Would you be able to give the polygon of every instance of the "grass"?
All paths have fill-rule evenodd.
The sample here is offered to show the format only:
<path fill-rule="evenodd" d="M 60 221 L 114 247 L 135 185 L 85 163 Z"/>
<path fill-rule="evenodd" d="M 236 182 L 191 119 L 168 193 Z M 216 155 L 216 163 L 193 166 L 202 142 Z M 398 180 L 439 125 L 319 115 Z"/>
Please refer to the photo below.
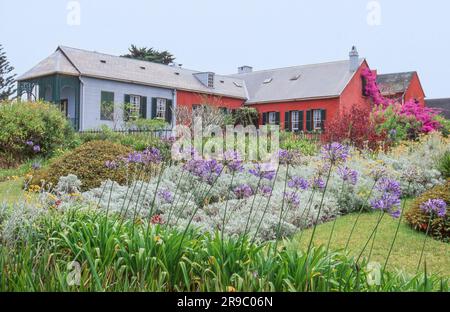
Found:
<path fill-rule="evenodd" d="M 392 271 L 397 269 L 415 275 L 425 235 L 410 228 L 408 224 L 403 221 L 400 227 L 398 236 L 388 264 L 388 270 Z M 424 255 L 426 262 L 428 272 L 441 275 L 446 277 L 450 276 L 450 244 L 431 239 L 427 239 L 426 248 Z M 380 225 L 374 245 L 372 255 L 370 259 L 371 262 L 377 262 L 383 265 L 393 239 L 399 221 L 386 216 Z M 379 213 L 366 213 L 361 215 L 349 245 L 349 250 L 352 256 L 358 256 L 376 224 Z M 330 248 L 334 250 L 344 249 L 346 244 L 352 227 L 357 217 L 356 213 L 338 218 L 336 226 Z M 329 222 L 318 226 L 316 230 L 314 241 L 315 245 L 327 244 L 329 239 L 333 222 Z M 292 244 L 297 245 L 301 248 L 306 248 L 311 237 L 312 229 L 307 229 L 303 235 L 299 234 L 292 240 Z M 368 257 L 372 241 L 370 242 L 363 256 Z"/>
<path fill-rule="evenodd" d="M 6 182 L 0 182 L 0 203 L 2 202 L 13 203 L 17 201 L 22 198 L 23 198 L 23 178 L 19 178 L 15 180 L 4 181 Z"/>

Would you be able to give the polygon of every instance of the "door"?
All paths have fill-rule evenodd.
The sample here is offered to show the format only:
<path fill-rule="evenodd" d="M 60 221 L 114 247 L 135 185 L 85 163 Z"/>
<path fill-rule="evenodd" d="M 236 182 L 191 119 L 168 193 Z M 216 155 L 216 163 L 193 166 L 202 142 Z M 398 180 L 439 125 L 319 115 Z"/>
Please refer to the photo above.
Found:
<path fill-rule="evenodd" d="M 68 99 L 62 99 L 60 102 L 60 107 L 62 114 L 66 117 L 68 117 Z"/>

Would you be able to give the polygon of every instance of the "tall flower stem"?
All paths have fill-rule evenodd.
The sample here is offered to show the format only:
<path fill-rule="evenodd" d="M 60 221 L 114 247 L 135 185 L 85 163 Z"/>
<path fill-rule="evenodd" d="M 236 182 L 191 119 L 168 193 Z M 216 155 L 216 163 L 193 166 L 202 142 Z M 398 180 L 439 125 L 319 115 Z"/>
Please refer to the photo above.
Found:
<path fill-rule="evenodd" d="M 314 188 L 309 198 L 306 206 L 300 218 L 301 221 L 305 215 L 305 211 L 306 213 L 306 217 L 304 218 L 308 218 L 312 207 L 314 196 L 316 191 Z M 305 231 L 306 225 L 305 228 L 301 229 L 299 238 L 298 242 L 300 243 L 302 239 L 303 235 Z"/>
<path fill-rule="evenodd" d="M 278 246 L 278 242 L 280 238 L 281 225 L 284 209 L 286 198 L 286 191 L 288 182 L 289 170 L 289 163 L 287 163 L 286 167 L 286 171 L 284 185 L 283 198 L 282 205 L 280 213 L 280 216 L 277 227 L 276 240 L 274 246 L 274 252 L 276 251 Z"/>
<path fill-rule="evenodd" d="M 166 168 L 164 164 L 163 164 L 160 170 L 158 179 L 155 191 L 154 192 L 154 193 L 151 205 L 150 211 L 149 211 L 147 228 L 145 238 L 145 240 L 147 243 L 149 234 L 150 226 L 150 221 L 152 217 L 157 194 L 160 184 L 161 180 Z"/>
<path fill-rule="evenodd" d="M 382 273 L 382 277 L 383 279 L 383 274 L 386 268 L 393 249 L 394 247 L 394 245 L 398 236 L 399 231 L 403 218 L 406 205 L 406 198 L 403 202 L 400 215 L 399 221 L 397 225 L 396 231 L 392 242 L 387 256 L 386 259 L 385 263 L 383 267 Z M 411 181 L 408 185 L 408 189 L 407 194 L 409 194 L 411 183 Z"/>
<path fill-rule="evenodd" d="M 431 212 L 427 228 L 423 244 L 420 257 L 419 260 L 417 268 L 417 274 L 419 271 L 420 267 L 423 257 L 425 249 L 426 243 L 429 233 L 429 232 L 431 225 L 433 217 L 433 212 Z"/>
<path fill-rule="evenodd" d="M 259 222 L 254 235 L 251 241 L 251 245 L 252 244 L 256 241 L 257 235 L 267 212 L 273 195 L 273 190 L 275 186 L 276 181 L 279 173 L 279 170 L 280 166 L 278 166 L 276 172 L 273 183 L 272 184 L 272 190 L 267 201 L 266 206 L 264 209 L 263 214 Z"/>
<path fill-rule="evenodd" d="M 222 256 L 225 260 L 224 249 L 224 237 L 225 227 L 227 212 L 229 201 L 230 196 L 235 176 L 235 171 L 233 171 L 232 176 L 229 187 L 228 192 L 228 197 L 225 204 L 224 213 L 222 222 L 221 233 L 221 240 Z"/>
<path fill-rule="evenodd" d="M 312 234 L 308 245 L 307 253 L 309 256 L 313 242 L 316 230 L 318 224 L 324 201 L 324 199 L 328 186 L 331 175 L 333 165 L 331 163 L 330 165 L 327 176 L 325 187 L 322 194 L 321 201 L 319 207 L 318 213 L 316 219 L 314 223 Z"/>
<path fill-rule="evenodd" d="M 364 208 L 367 204 L 370 198 L 377 183 L 377 181 L 375 181 L 370 191 L 368 196 L 366 198 L 359 211 L 356 219 L 353 225 L 350 233 L 346 243 L 344 251 L 345 250 L 347 252 L 350 241 L 355 229 L 358 222 L 364 209 Z"/>
<path fill-rule="evenodd" d="M 248 233 L 247 233 L 253 211 L 254 206 L 258 192 L 258 190 L 262 180 L 262 176 L 260 176 L 258 181 L 257 185 L 250 209 L 243 235 L 242 234 L 242 239 L 241 246 L 239 254 L 239 259 L 243 250 L 244 242 L 245 238 Z"/>

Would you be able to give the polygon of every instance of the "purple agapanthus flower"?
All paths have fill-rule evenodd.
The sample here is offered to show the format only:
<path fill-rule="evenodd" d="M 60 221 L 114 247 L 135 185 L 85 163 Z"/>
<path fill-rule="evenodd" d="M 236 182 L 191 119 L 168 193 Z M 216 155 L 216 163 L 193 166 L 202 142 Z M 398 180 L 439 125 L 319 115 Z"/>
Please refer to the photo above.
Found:
<path fill-rule="evenodd" d="M 34 147 L 33 145 L 33 150 L 35 153 L 39 153 L 41 151 L 41 147 L 39 145 L 35 145 Z"/>
<path fill-rule="evenodd" d="M 252 189 L 249 185 L 245 184 L 244 184 L 239 186 L 234 189 L 234 193 L 238 199 L 244 199 L 249 197 L 253 195 L 253 191 Z"/>
<path fill-rule="evenodd" d="M 324 180 L 320 177 L 318 177 L 313 179 L 313 187 L 317 189 L 323 190 L 325 188 L 326 184 Z"/>
<path fill-rule="evenodd" d="M 152 163 L 158 164 L 159 163 L 162 161 L 162 157 L 159 149 L 153 147 L 145 150 L 142 154 L 142 156 L 143 162 L 147 164 Z"/>
<path fill-rule="evenodd" d="M 28 140 L 27 142 L 26 140 L 26 145 L 31 147 L 34 146 L 34 142 L 30 140 Z"/>
<path fill-rule="evenodd" d="M 32 165 L 32 169 L 34 170 L 38 170 L 41 169 L 41 163 L 37 162 L 34 162 Z"/>
<path fill-rule="evenodd" d="M 345 162 L 350 155 L 350 151 L 349 147 L 336 142 L 324 145 L 321 151 L 322 157 L 322 158 L 329 161 L 333 164 L 335 164 L 339 162 Z"/>
<path fill-rule="evenodd" d="M 377 182 L 376 186 L 376 190 L 377 190 L 382 193 L 386 193 L 400 197 L 402 194 L 401 188 L 399 182 L 389 178 L 383 177 Z"/>
<path fill-rule="evenodd" d="M 399 197 L 395 194 L 385 193 L 378 198 L 371 201 L 371 205 L 374 210 L 380 210 L 384 212 L 389 213 L 392 217 L 397 218 L 399 217 L 401 212 L 399 208 L 401 202 Z"/>
<path fill-rule="evenodd" d="M 260 164 L 256 164 L 254 168 L 249 170 L 249 173 L 253 175 L 262 179 L 266 179 L 270 181 L 273 180 L 276 174 L 277 173 L 273 170 L 264 170 Z"/>
<path fill-rule="evenodd" d="M 143 161 L 143 156 L 141 152 L 139 152 L 135 151 L 131 153 L 127 155 L 128 156 L 124 158 L 124 161 L 129 164 L 135 164 L 142 163 Z"/>
<path fill-rule="evenodd" d="M 106 161 L 105 163 L 105 167 L 109 169 L 114 169 L 118 168 L 118 163 L 115 161 Z"/>
<path fill-rule="evenodd" d="M 207 160 L 199 159 L 197 160 L 193 159 L 184 164 L 184 168 L 193 175 L 208 183 L 214 183 L 216 179 L 223 169 L 223 167 L 220 163 L 215 160 Z"/>
<path fill-rule="evenodd" d="M 442 218 L 446 216 L 447 210 L 447 205 L 445 201 L 441 199 L 431 199 L 421 204 L 420 208 L 426 213 L 436 213 L 437 215 L 438 216 Z"/>
<path fill-rule="evenodd" d="M 166 189 L 167 190 L 161 190 L 158 192 L 158 196 L 167 203 L 173 203 L 174 199 L 173 193 Z"/>
<path fill-rule="evenodd" d="M 306 190 L 309 188 L 309 184 L 307 180 L 303 178 L 298 177 L 294 177 L 288 182 L 288 186 L 291 188 L 294 188 L 300 190 Z"/>
<path fill-rule="evenodd" d="M 242 159 L 237 151 L 228 151 L 224 153 L 224 162 L 226 167 L 232 172 L 242 172 L 243 170 Z"/>
<path fill-rule="evenodd" d="M 297 206 L 300 204 L 300 200 L 296 192 L 285 192 L 284 195 L 286 201 L 288 205 L 293 206 Z"/>
<path fill-rule="evenodd" d="M 355 186 L 358 180 L 358 172 L 347 167 L 339 167 L 337 173 L 338 171 L 338 174 L 344 182 L 348 183 Z"/>
<path fill-rule="evenodd" d="M 262 196 L 267 197 L 271 196 L 272 194 L 273 189 L 269 186 L 261 186 L 260 188 L 260 192 Z"/>
<path fill-rule="evenodd" d="M 280 149 L 278 155 L 279 159 L 279 163 L 282 164 L 290 164 L 292 161 L 294 157 L 293 153 L 287 150 Z"/>

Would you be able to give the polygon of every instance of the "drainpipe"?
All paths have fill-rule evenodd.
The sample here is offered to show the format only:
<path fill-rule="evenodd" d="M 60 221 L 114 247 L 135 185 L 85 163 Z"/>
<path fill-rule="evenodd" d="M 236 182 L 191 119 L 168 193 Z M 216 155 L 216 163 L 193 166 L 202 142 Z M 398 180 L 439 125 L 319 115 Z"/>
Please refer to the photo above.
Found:
<path fill-rule="evenodd" d="M 173 91 L 173 103 L 172 120 L 172 130 L 176 125 L 176 116 L 177 100 L 177 91 L 175 88 Z"/>
<path fill-rule="evenodd" d="M 83 110 L 84 102 L 84 89 L 85 83 L 82 78 L 83 77 L 79 76 L 80 84 L 80 91 L 81 89 L 79 108 L 79 117 L 78 115 L 79 121 L 79 131 L 84 130 L 83 124 L 84 118 L 83 119 L 84 109 Z"/>

